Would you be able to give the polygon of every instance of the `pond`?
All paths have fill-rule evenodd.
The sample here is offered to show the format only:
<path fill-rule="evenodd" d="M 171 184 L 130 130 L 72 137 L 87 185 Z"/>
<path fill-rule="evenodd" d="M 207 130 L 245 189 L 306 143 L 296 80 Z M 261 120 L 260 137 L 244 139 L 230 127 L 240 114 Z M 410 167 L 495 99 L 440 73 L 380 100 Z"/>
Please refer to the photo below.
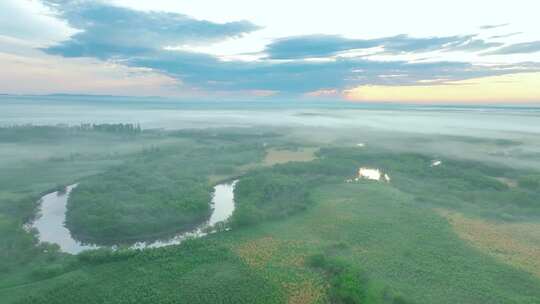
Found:
<path fill-rule="evenodd" d="M 390 176 L 386 173 L 384 173 L 381 169 L 375 168 L 364 167 L 360 167 L 357 172 L 358 172 L 356 177 L 347 179 L 346 181 L 347 183 L 351 183 L 354 181 L 359 181 L 363 179 L 379 181 L 390 182 L 391 180 Z"/>
<path fill-rule="evenodd" d="M 86 250 L 99 248 L 99 246 L 90 244 L 84 244 L 72 238 L 71 233 L 64 225 L 68 199 L 71 192 L 78 184 L 67 186 L 65 191 L 57 191 L 44 195 L 40 200 L 40 208 L 38 216 L 36 220 L 25 227 L 30 228 L 35 228 L 38 232 L 39 241 L 51 243 L 59 245 L 61 251 L 73 254 Z M 190 231 L 180 233 L 166 240 L 160 240 L 139 242 L 131 247 L 136 248 L 159 247 L 178 244 L 187 238 L 200 237 L 218 231 L 217 224 L 224 222 L 231 216 L 235 208 L 234 199 L 234 189 L 237 181 L 219 184 L 214 187 L 214 191 L 211 203 L 212 208 L 212 212 L 209 220 L 203 223 L 196 228 Z"/>

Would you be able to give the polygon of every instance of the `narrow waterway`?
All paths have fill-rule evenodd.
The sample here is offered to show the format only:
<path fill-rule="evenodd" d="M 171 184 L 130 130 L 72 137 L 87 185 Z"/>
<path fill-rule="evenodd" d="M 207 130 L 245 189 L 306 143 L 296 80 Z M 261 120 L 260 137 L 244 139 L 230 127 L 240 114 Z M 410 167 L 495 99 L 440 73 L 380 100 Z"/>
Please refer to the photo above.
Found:
<path fill-rule="evenodd" d="M 27 225 L 27 228 L 35 228 L 38 232 L 39 241 L 57 244 L 63 252 L 75 254 L 85 250 L 98 248 L 100 246 L 88 244 L 83 244 L 72 237 L 69 230 L 64 226 L 67 203 L 70 193 L 78 184 L 67 186 L 65 191 L 56 191 L 43 196 L 40 200 L 40 208 L 38 216 L 34 222 Z M 220 184 L 215 186 L 212 200 L 211 202 L 212 212 L 209 220 L 205 222 L 192 231 L 180 233 L 166 240 L 162 240 L 139 242 L 131 247 L 135 248 L 159 247 L 178 244 L 188 238 L 200 237 L 216 231 L 216 224 L 226 221 L 232 214 L 235 208 L 234 199 L 234 188 L 237 181 Z"/>

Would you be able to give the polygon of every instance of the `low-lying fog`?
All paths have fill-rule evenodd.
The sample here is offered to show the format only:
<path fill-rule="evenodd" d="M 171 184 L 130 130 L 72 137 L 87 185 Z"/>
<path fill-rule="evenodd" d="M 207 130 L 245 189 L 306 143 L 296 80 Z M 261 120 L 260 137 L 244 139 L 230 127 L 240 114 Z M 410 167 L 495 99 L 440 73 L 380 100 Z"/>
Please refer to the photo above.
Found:
<path fill-rule="evenodd" d="M 540 108 L 522 107 L 503 108 L 499 107 L 449 107 L 351 104 L 343 102 L 314 104 L 292 103 L 275 103 L 253 102 L 249 103 L 205 102 L 197 103 L 150 101 L 116 102 L 112 100 L 83 101 L 77 100 L 72 101 L 64 97 L 58 100 L 34 98 L 21 100 L 0 97 L 0 124 L 6 125 L 30 123 L 35 124 L 54 124 L 109 123 L 124 122 L 139 123 L 146 128 L 164 128 L 168 129 L 214 127 L 237 127 L 258 125 L 267 126 L 297 126 L 342 127 L 350 128 L 357 127 L 406 132 L 439 133 L 458 135 L 468 134 L 473 131 L 477 134 L 498 136 L 502 133 L 515 132 L 540 133 Z"/>
<path fill-rule="evenodd" d="M 159 100 L 148 100 L 105 97 L 30 97 L 18 98 L 2 96 L 0 100 L 0 125 L 34 124 L 39 125 L 94 123 L 139 123 L 145 129 L 159 128 L 164 129 L 237 127 L 269 127 L 286 129 L 289 136 L 318 144 L 348 143 L 355 146 L 358 142 L 399 151 L 418 151 L 449 156 L 482 160 L 504 161 L 511 165 L 540 167 L 540 108 L 528 107 L 435 107 L 355 104 L 342 102 L 330 103 L 318 103 L 216 102 L 174 102 Z"/>

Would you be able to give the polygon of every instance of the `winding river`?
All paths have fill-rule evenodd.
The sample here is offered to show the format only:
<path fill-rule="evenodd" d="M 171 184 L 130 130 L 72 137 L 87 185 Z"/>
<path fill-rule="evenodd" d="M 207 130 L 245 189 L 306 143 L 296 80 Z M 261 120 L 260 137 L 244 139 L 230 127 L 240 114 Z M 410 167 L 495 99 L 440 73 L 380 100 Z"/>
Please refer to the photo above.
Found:
<path fill-rule="evenodd" d="M 78 184 L 67 186 L 64 192 L 56 191 L 43 196 L 40 200 L 40 209 L 38 217 L 35 221 L 27 226 L 27 228 L 35 228 L 38 232 L 39 241 L 57 244 L 63 252 L 75 254 L 85 250 L 100 248 L 96 245 L 84 244 L 72 238 L 70 232 L 64 225 L 68 199 L 71 192 Z M 237 181 L 219 184 L 214 187 L 214 191 L 211 203 L 212 207 L 212 211 L 210 219 L 191 231 L 180 233 L 169 239 L 165 240 L 159 240 L 148 242 L 140 242 L 133 245 L 132 248 L 152 248 L 178 244 L 188 238 L 200 237 L 217 231 L 216 224 L 226 221 L 232 214 L 235 208 L 234 199 L 234 188 Z"/>

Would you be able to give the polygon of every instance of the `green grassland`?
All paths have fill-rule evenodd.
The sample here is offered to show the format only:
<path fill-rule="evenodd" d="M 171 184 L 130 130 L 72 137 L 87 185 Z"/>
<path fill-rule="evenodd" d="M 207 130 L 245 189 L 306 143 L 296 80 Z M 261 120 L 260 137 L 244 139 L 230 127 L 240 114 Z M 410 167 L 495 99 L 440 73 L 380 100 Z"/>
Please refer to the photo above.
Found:
<path fill-rule="evenodd" d="M 540 194 L 537 187 L 537 172 L 484 163 L 444 158 L 440 166 L 431 167 L 432 156 L 415 153 L 392 153 L 381 149 L 333 146 L 320 148 L 316 159 L 264 166 L 265 149 L 296 149 L 299 143 L 291 144 L 275 134 L 212 130 L 146 134 L 134 136 L 128 143 L 133 146 L 138 136 L 146 137 L 144 141 L 164 143 L 119 155 L 113 160 L 104 157 L 86 169 L 75 172 L 67 171 L 45 182 L 30 181 L 27 187 L 36 187 L 34 193 L 20 187 L 4 188 L 1 194 L 19 199 L 3 200 L 0 219 L 2 266 L 4 271 L 0 273 L 0 303 L 328 303 L 538 303 L 540 299 L 540 278 L 526 268 L 518 268 L 479 249 L 470 242 L 461 238 L 439 210 L 443 209 L 499 223 L 538 223 L 540 214 Z M 170 184 L 162 179 L 169 178 L 172 183 L 190 182 L 209 187 L 212 175 L 227 178 L 242 176 L 235 190 L 236 210 L 228 224 L 232 229 L 178 245 L 156 249 L 111 251 L 106 249 L 85 252 L 75 256 L 59 253 L 53 246 L 35 245 L 35 237 L 20 228 L 22 222 L 33 215 L 34 196 L 54 185 L 80 181 L 81 189 L 102 189 L 103 184 L 112 184 L 111 192 L 101 191 L 103 196 L 114 195 L 130 180 L 114 174 L 133 169 L 132 176 L 151 170 L 156 176 L 149 177 L 141 187 Z M 379 168 L 391 176 L 390 183 L 364 180 L 348 184 L 345 180 L 354 176 L 359 166 Z M 150 195 L 144 200 L 120 200 L 119 214 L 134 208 L 145 208 L 155 195 Z M 72 214 L 73 225 L 89 225 L 82 212 L 78 215 Z M 64 162 L 60 162 L 57 170 L 67 170 Z M 68 164 L 82 167 L 81 162 L 75 160 Z M 133 235 L 148 233 L 141 227 Z M 20 173 L 17 183 L 21 185 L 24 174 Z M 98 192 L 89 199 L 101 197 Z M 75 196 L 71 204 L 78 204 Z"/>
<path fill-rule="evenodd" d="M 248 268 L 240 259 L 226 248 L 198 241 L 186 242 L 181 248 L 167 248 L 130 254 L 127 258 L 119 258 L 112 263 L 110 256 L 103 259 L 82 256 L 79 269 L 55 278 L 51 288 L 44 292 L 27 298 L 22 302 L 35 303 L 280 303 L 282 298 L 276 286 Z"/>

